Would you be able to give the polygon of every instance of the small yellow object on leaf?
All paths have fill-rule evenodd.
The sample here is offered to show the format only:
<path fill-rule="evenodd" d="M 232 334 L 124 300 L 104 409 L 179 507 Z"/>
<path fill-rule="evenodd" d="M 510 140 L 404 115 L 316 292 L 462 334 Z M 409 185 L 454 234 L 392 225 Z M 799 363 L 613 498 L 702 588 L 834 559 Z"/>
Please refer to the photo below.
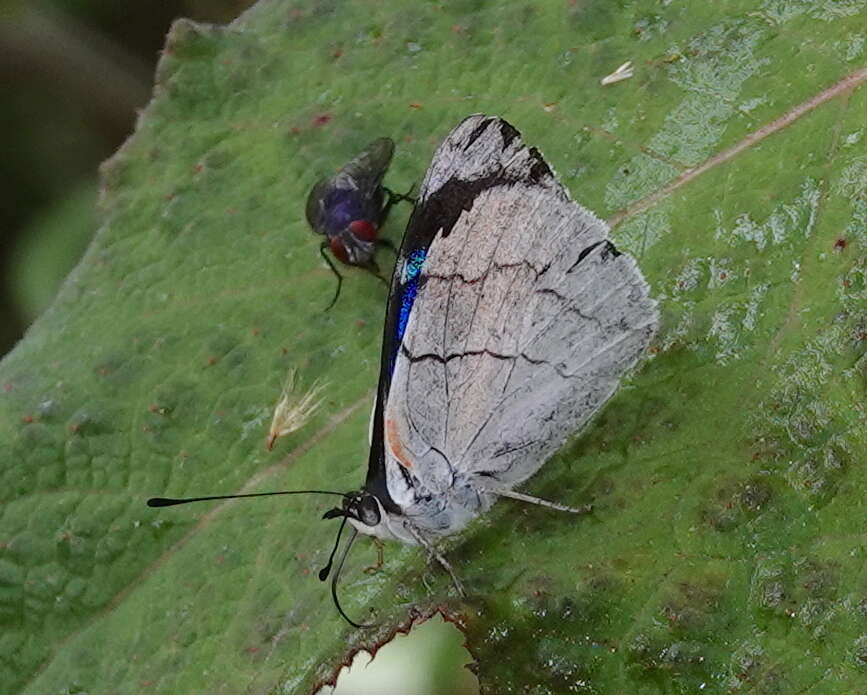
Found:
<path fill-rule="evenodd" d="M 613 84 L 633 77 L 632 61 L 627 61 L 627 62 L 618 67 L 614 72 L 602 78 L 600 82 L 603 86 Z"/>
<path fill-rule="evenodd" d="M 291 370 L 284 386 L 279 400 L 275 407 L 272 421 L 266 443 L 266 448 L 271 451 L 277 439 L 300 429 L 306 424 L 322 403 L 322 399 L 318 397 L 326 386 L 317 382 L 302 396 L 298 397 L 295 393 L 296 370 Z"/>

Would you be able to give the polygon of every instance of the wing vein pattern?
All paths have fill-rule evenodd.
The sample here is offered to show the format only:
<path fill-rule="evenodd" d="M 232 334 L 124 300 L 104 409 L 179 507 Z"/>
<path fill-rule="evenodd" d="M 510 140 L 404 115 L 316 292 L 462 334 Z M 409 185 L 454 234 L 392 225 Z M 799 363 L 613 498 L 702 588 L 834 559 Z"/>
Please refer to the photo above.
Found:
<path fill-rule="evenodd" d="M 515 130 L 497 118 L 473 115 L 456 128 L 439 149 L 423 183 L 411 226 L 426 232 L 431 239 L 405 331 L 395 355 L 390 390 L 384 417 L 396 435 L 414 476 L 431 491 L 445 491 L 457 476 L 485 476 L 510 487 L 526 479 L 605 403 L 651 342 L 658 320 L 655 304 L 632 256 L 616 251 L 604 222 L 573 201 L 536 150 L 525 146 Z M 473 190 L 473 199 L 452 205 L 455 190 Z"/>

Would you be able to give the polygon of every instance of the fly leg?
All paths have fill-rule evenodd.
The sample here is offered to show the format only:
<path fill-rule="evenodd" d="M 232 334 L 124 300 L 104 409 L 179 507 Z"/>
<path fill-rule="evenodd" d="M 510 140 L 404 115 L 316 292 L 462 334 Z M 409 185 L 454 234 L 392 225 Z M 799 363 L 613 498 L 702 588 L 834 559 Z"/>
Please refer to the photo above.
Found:
<path fill-rule="evenodd" d="M 337 287 L 333 298 L 329 305 L 326 307 L 325 311 L 330 310 L 336 302 L 340 294 L 342 283 L 342 277 L 329 257 L 325 252 L 329 246 L 328 242 L 323 242 L 320 247 L 320 253 L 322 257 L 328 265 L 337 279 Z"/>
<path fill-rule="evenodd" d="M 378 265 L 372 258 L 371 260 L 364 264 L 362 267 L 373 275 L 383 283 L 388 290 L 390 286 L 390 281 L 382 275 Z M 382 245 L 394 249 L 393 245 L 390 241 L 377 239 L 375 243 L 378 246 Z"/>
<path fill-rule="evenodd" d="M 396 204 L 403 201 L 407 201 L 415 205 L 416 199 L 411 195 L 415 187 L 414 183 L 405 194 L 398 194 L 383 186 L 381 189 L 385 193 L 386 199 L 380 212 L 378 227 L 383 226 L 392 207 Z M 382 238 L 376 238 L 374 242 L 376 249 L 383 248 L 387 248 L 397 257 L 398 251 L 393 242 L 388 239 Z M 390 285 L 389 281 L 380 275 L 378 268 L 373 272 L 384 281 L 387 287 Z"/>
<path fill-rule="evenodd" d="M 367 574 L 374 574 L 383 566 L 384 560 L 384 543 L 379 538 L 372 536 L 373 543 L 377 550 L 377 559 L 376 563 L 364 568 L 363 571 Z"/>
<path fill-rule="evenodd" d="M 380 187 L 387 197 L 380 214 L 380 225 L 384 223 L 391 208 L 396 204 L 400 202 L 406 201 L 415 205 L 416 199 L 412 197 L 412 193 L 415 187 L 414 183 L 405 194 L 396 193 L 384 186 Z"/>
<path fill-rule="evenodd" d="M 391 240 L 383 238 L 378 238 L 374 240 L 375 248 L 386 248 L 392 251 L 397 256 L 397 250 L 394 244 Z"/>

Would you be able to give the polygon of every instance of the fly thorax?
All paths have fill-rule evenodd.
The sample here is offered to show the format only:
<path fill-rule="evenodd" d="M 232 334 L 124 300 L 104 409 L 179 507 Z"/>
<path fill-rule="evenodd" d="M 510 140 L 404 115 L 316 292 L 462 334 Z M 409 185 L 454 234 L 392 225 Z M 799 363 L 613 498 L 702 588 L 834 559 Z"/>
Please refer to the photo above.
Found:
<path fill-rule="evenodd" d="M 374 242 L 369 240 L 361 239 L 351 232 L 348 227 L 336 237 L 342 245 L 349 260 L 349 263 L 353 265 L 363 265 L 369 262 L 373 258 L 376 248 Z"/>

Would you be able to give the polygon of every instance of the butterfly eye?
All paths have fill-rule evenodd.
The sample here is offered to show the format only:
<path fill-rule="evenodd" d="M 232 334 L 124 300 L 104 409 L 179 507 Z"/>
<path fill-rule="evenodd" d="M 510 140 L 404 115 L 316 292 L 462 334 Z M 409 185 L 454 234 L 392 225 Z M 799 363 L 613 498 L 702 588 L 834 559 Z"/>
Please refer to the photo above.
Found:
<path fill-rule="evenodd" d="M 375 526 L 380 523 L 381 519 L 380 511 L 375 499 L 372 495 L 366 495 L 360 499 L 357 506 L 358 516 L 359 520 L 369 526 Z"/>
<path fill-rule="evenodd" d="M 377 229 L 375 225 L 365 220 L 354 220 L 348 225 L 349 232 L 359 239 L 365 241 L 374 241 L 377 233 Z"/>
<path fill-rule="evenodd" d="M 329 242 L 330 249 L 336 258 L 343 263 L 350 264 L 350 261 L 348 252 L 342 241 L 338 238 L 332 238 Z"/>

